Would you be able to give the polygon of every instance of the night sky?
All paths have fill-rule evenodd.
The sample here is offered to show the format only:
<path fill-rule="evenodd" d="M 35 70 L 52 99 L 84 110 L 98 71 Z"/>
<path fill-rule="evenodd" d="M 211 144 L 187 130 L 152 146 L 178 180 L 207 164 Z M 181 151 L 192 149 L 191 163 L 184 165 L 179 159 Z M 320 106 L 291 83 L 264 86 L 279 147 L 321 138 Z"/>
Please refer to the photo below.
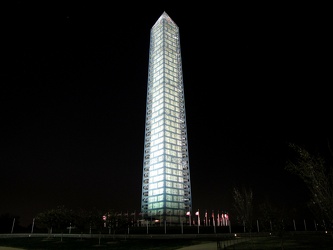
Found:
<path fill-rule="evenodd" d="M 306 187 L 301 180 L 283 169 L 287 158 L 287 143 L 293 142 L 315 152 L 328 153 L 327 141 L 333 142 L 331 114 L 332 105 L 331 76 L 328 77 L 328 43 L 330 32 L 326 29 L 328 17 L 325 13 L 326 6 L 262 4 L 223 3 L 180 5 L 171 1 L 155 1 L 142 4 L 118 4 L 76 1 L 13 1 L 4 11 L 2 37 L 1 99 L 0 214 L 7 213 L 21 216 L 21 222 L 30 222 L 37 213 L 61 205 L 74 209 L 95 207 L 120 211 L 140 211 L 144 130 L 150 30 L 164 10 L 179 27 L 183 69 L 192 189 L 193 209 L 223 210 L 228 212 L 232 207 L 232 187 L 251 186 L 256 204 L 268 200 L 281 205 L 302 207 L 309 198 Z"/>

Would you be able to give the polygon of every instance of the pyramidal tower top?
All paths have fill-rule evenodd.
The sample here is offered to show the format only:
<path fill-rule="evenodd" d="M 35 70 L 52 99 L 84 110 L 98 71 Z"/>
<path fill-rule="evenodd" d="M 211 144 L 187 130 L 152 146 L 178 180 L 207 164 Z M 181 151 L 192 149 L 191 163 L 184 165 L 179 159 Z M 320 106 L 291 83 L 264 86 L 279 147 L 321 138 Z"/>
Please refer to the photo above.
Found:
<path fill-rule="evenodd" d="M 153 27 L 157 25 L 165 20 L 171 24 L 175 25 L 176 26 L 177 26 L 175 22 L 170 18 L 168 14 L 164 11 L 162 14 L 153 26 Z"/>

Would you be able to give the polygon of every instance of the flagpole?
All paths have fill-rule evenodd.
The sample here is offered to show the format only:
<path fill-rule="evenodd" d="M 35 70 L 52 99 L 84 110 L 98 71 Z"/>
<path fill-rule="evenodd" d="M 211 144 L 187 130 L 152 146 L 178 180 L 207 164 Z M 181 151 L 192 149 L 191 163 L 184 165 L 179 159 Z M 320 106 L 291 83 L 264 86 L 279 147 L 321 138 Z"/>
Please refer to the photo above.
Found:
<path fill-rule="evenodd" d="M 259 234 L 259 221 L 257 219 L 257 228 Z"/>
<path fill-rule="evenodd" d="M 215 217 L 214 210 L 212 210 L 212 217 L 213 221 L 214 233 L 216 233 L 215 221 Z"/>
<path fill-rule="evenodd" d="M 165 214 L 164 225 L 164 229 L 166 235 L 166 228 L 167 220 L 167 216 Z"/>
<path fill-rule="evenodd" d="M 12 226 L 11 233 L 13 233 L 15 222 L 15 217 L 13 220 Z"/>
<path fill-rule="evenodd" d="M 190 222 L 189 220 L 190 227 L 192 223 L 191 220 L 191 212 L 189 216 Z"/>
<path fill-rule="evenodd" d="M 34 226 L 35 220 L 35 218 L 33 218 L 32 226 L 31 233 L 32 235 L 33 233 Z"/>
<path fill-rule="evenodd" d="M 189 211 L 185 214 L 189 216 L 189 226 L 191 226 L 191 211 Z"/>
<path fill-rule="evenodd" d="M 197 221 L 198 219 L 197 223 L 198 235 L 199 233 L 200 221 L 199 208 L 196 214 L 197 214 Z"/>
<path fill-rule="evenodd" d="M 181 225 L 181 234 L 183 234 L 183 218 L 182 220 L 181 215 L 179 211 L 179 218 Z"/>

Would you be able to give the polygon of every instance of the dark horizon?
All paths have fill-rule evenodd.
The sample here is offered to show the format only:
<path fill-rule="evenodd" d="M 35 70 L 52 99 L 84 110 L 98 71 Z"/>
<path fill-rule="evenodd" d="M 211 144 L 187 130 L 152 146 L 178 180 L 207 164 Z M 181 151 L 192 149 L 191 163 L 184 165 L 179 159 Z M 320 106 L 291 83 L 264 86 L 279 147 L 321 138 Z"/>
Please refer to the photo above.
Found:
<path fill-rule="evenodd" d="M 9 6 L 6 20 L 4 62 L 2 77 L 2 129 L 0 214 L 8 213 L 21 216 L 21 221 L 26 224 L 39 212 L 61 205 L 75 209 L 80 207 L 136 211 L 140 210 L 144 131 L 150 29 L 164 10 L 179 27 L 184 83 L 192 190 L 193 210 L 232 210 L 232 188 L 245 186 L 253 188 L 254 202 L 258 204 L 267 200 L 280 206 L 304 208 L 309 198 L 308 190 L 301 180 L 283 169 L 288 158 L 287 145 L 291 142 L 300 145 L 315 153 L 329 155 L 328 143 L 332 142 L 332 122 L 329 116 L 331 102 L 325 59 L 328 39 L 324 26 L 326 15 L 318 16 L 318 10 L 312 6 L 291 4 L 287 6 L 240 4 L 189 6 L 170 5 L 167 1 L 154 5 L 113 6 L 112 4 L 32 3 L 18 1 Z"/>

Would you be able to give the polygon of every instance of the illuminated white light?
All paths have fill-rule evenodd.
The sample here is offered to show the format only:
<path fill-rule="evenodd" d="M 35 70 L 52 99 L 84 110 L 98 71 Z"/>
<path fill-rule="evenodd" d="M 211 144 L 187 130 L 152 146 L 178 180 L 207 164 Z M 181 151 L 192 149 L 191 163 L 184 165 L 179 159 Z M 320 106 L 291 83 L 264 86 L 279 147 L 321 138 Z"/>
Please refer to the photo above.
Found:
<path fill-rule="evenodd" d="M 149 52 L 149 64 L 148 85 L 144 153 L 141 211 L 144 215 L 156 213 L 156 209 L 161 209 L 162 215 L 168 215 L 168 222 L 178 223 L 180 216 L 190 215 L 189 213 L 192 209 L 192 200 L 188 151 L 186 120 L 185 111 L 184 92 L 178 27 L 166 13 L 164 12 L 151 29 L 151 44 Z M 170 210 L 170 218 L 167 211 Z"/>

